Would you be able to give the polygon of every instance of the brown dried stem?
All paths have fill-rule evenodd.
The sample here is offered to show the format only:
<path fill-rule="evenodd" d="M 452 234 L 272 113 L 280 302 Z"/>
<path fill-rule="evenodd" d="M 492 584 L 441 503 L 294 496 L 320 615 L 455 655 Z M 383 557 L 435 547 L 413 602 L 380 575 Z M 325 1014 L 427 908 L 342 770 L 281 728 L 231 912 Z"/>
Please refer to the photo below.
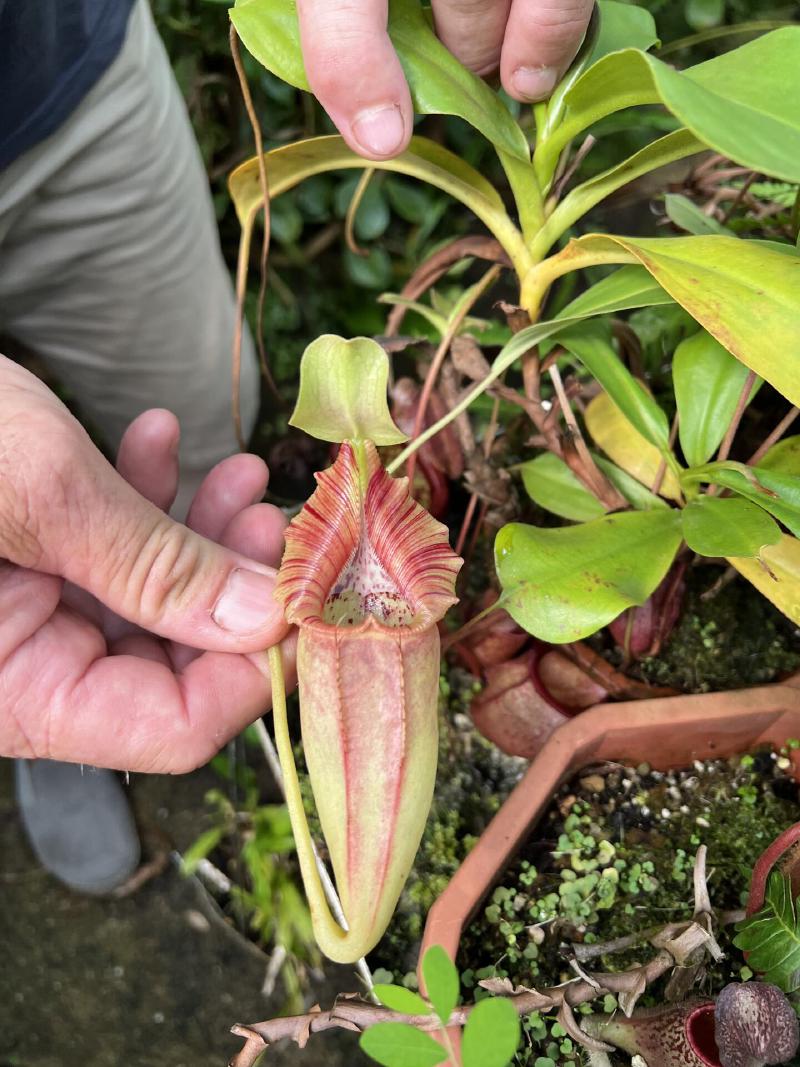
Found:
<path fill-rule="evenodd" d="M 264 216 L 260 266 L 260 279 L 256 319 L 256 341 L 262 373 L 270 390 L 282 407 L 283 401 L 271 373 L 263 340 L 263 318 L 268 279 L 268 262 L 271 230 L 269 186 L 264 155 L 262 134 L 240 53 L 238 36 L 235 26 L 231 24 L 229 37 L 231 52 L 245 107 L 252 129 L 257 158 Z M 239 406 L 239 384 L 241 368 L 241 350 L 244 316 L 244 292 L 239 292 L 237 278 L 237 319 L 234 343 L 234 420 L 240 447 L 244 449 L 244 444 Z"/>
<path fill-rule="evenodd" d="M 756 465 L 759 461 L 769 450 L 783 435 L 788 428 L 800 413 L 800 408 L 793 406 L 747 461 L 748 465 Z"/>
<path fill-rule="evenodd" d="M 562 446 L 564 460 L 585 485 L 608 511 L 626 507 L 628 502 L 600 471 L 589 451 L 579 427 L 565 390 L 557 363 L 553 362 L 548 371 L 568 430 L 568 435 Z"/>
<path fill-rule="evenodd" d="M 749 401 L 756 378 L 755 372 L 749 370 L 739 397 L 734 414 L 727 428 L 716 458 L 717 462 L 722 462 L 728 459 L 732 445 L 743 415 Z M 718 487 L 711 484 L 707 491 L 707 495 L 715 495 Z"/>
<path fill-rule="evenodd" d="M 412 436 L 412 440 L 416 439 L 422 431 L 429 402 L 440 370 L 452 343 L 467 316 L 480 298 L 499 276 L 501 269 L 500 265 L 494 264 L 473 288 L 473 298 L 462 305 L 449 321 L 446 332 L 441 339 L 427 374 L 417 408 Z M 413 452 L 408 460 L 406 471 L 412 493 L 417 453 Z"/>
<path fill-rule="evenodd" d="M 416 300 L 422 295 L 457 262 L 468 257 L 475 257 L 510 268 L 510 262 L 507 255 L 498 241 L 492 238 L 477 236 L 468 236 L 457 239 L 435 252 L 416 269 L 401 290 L 401 295 L 408 300 Z M 408 309 L 402 305 L 396 305 L 387 317 L 386 336 L 393 336 L 397 334 Z"/>

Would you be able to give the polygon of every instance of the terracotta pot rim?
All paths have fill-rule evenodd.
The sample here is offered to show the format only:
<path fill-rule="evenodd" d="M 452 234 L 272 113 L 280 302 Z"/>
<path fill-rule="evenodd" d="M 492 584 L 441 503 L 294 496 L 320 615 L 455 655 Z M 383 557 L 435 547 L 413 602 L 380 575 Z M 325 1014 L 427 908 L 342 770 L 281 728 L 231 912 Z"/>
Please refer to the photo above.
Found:
<path fill-rule="evenodd" d="M 789 737 L 800 737 L 800 673 L 780 682 L 763 686 L 717 693 L 683 695 L 599 704 L 564 722 L 553 732 L 431 909 L 426 922 L 420 952 L 420 960 L 429 946 L 439 944 L 455 959 L 462 932 L 522 843 L 531 834 L 559 785 L 585 767 L 603 762 L 636 764 L 646 762 L 660 771 L 689 766 L 695 759 L 729 758 L 767 743 L 778 749 Z M 800 781 L 800 751 L 792 753 L 795 777 Z"/>

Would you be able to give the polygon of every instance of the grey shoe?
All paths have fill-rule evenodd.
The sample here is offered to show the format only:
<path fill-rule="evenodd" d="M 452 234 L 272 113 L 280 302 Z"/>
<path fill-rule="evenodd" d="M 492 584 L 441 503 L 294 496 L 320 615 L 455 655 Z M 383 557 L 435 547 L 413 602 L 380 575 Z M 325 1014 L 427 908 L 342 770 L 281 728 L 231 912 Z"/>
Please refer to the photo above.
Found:
<path fill-rule="evenodd" d="M 43 866 L 66 886 L 79 892 L 98 895 L 110 892 L 128 879 L 139 863 L 140 847 L 135 825 L 120 782 L 113 772 L 82 767 L 78 765 L 44 760 L 16 760 L 16 793 L 22 821 L 34 852 Z"/>

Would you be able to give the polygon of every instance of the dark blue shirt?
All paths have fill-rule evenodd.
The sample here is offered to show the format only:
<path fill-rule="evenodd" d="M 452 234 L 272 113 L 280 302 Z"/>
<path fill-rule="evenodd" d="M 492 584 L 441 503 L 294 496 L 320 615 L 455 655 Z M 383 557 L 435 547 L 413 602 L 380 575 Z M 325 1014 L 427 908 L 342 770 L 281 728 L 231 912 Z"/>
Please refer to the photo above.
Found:
<path fill-rule="evenodd" d="M 0 170 L 23 152 L 53 133 L 71 113 L 115 59 L 122 45 L 133 0 L 0 0 Z"/>

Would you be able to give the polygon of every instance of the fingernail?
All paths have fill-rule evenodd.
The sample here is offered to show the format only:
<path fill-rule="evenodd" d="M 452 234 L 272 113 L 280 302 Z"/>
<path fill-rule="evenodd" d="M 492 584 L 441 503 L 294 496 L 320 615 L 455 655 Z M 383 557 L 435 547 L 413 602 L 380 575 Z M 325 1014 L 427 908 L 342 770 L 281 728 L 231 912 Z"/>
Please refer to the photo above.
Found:
<path fill-rule="evenodd" d="M 519 67 L 513 72 L 512 79 L 513 88 L 517 94 L 532 102 L 541 100 L 549 96 L 552 92 L 558 79 L 558 73 L 556 69 L 548 67 Z"/>
<path fill-rule="evenodd" d="M 370 155 L 386 157 L 396 154 L 403 144 L 405 132 L 403 119 L 398 106 L 383 106 L 362 111 L 352 123 L 352 132 L 360 147 Z"/>
<path fill-rule="evenodd" d="M 230 575 L 226 586 L 213 611 L 212 616 L 216 624 L 228 632 L 244 635 L 256 632 L 274 624 L 282 615 L 282 609 L 273 596 L 275 581 L 271 576 L 243 569 L 234 569 Z"/>

